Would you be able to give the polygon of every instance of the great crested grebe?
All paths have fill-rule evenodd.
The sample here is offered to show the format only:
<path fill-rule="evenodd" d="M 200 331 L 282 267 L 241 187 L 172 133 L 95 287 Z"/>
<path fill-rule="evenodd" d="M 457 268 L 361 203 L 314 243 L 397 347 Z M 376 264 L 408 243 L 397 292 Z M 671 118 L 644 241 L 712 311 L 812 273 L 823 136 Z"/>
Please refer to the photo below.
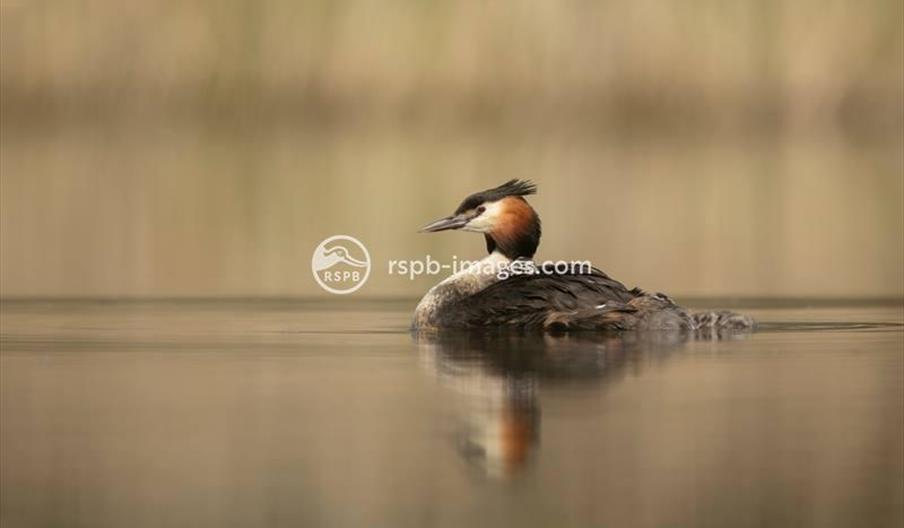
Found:
<path fill-rule="evenodd" d="M 454 229 L 483 233 L 489 255 L 479 262 L 452 275 L 430 289 L 417 306 L 413 323 L 415 329 L 474 327 L 501 327 L 540 328 L 548 330 L 622 330 L 655 329 L 693 330 L 705 328 L 748 329 L 754 327 L 754 321 L 746 316 L 727 311 L 691 313 L 662 293 L 648 293 L 638 288 L 629 289 L 596 268 L 563 272 L 551 271 L 544 267 L 530 265 L 539 244 L 541 233 L 540 218 L 524 197 L 536 193 L 536 186 L 529 181 L 511 180 L 499 186 L 468 196 L 450 216 L 431 223 L 422 228 L 421 232 L 435 232 Z M 518 273 L 498 273 L 502 268 Z"/>

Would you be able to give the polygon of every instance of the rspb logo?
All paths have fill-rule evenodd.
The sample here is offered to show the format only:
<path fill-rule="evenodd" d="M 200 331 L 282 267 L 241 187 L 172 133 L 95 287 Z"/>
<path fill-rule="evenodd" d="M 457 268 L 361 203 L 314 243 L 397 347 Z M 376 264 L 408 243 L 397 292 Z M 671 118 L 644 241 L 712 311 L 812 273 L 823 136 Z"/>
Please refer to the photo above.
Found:
<path fill-rule="evenodd" d="M 335 235 L 324 240 L 315 248 L 312 259 L 312 269 L 315 280 L 323 289 L 331 293 L 340 295 L 349 294 L 359 289 L 368 279 L 371 268 L 371 259 L 366 247 L 356 238 L 346 235 Z"/>

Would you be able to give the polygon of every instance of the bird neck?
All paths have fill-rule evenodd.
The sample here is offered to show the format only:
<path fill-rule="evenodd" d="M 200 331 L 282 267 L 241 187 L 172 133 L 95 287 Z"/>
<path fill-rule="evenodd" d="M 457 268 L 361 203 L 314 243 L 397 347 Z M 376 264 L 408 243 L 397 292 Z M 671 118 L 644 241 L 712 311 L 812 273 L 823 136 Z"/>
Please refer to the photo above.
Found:
<path fill-rule="evenodd" d="M 539 217 L 533 209 L 524 199 L 519 197 L 506 199 L 510 203 L 506 204 L 505 213 L 493 228 L 485 234 L 486 245 L 488 253 L 498 252 L 512 260 L 522 258 L 531 259 L 536 252 L 541 238 L 541 225 Z"/>

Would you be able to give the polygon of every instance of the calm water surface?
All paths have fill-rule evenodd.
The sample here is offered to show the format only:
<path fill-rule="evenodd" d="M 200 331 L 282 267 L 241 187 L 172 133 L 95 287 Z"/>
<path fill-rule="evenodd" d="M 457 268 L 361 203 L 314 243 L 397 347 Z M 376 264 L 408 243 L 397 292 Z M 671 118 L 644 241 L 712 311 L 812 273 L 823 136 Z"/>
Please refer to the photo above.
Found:
<path fill-rule="evenodd" d="M 7 302 L 2 303 L 1 385 L 2 526 L 382 526 L 901 526 L 904 516 L 904 309 L 899 305 L 797 306 L 745 309 L 764 323 L 756 334 L 728 336 L 643 335 L 547 337 L 475 334 L 411 336 L 406 329 L 413 302 L 230 301 L 226 302 Z"/>

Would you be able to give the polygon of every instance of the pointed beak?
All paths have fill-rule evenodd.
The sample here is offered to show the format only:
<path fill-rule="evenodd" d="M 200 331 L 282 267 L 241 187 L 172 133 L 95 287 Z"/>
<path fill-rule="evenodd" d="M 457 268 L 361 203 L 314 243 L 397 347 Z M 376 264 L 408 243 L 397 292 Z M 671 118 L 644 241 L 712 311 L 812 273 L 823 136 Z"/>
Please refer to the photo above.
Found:
<path fill-rule="evenodd" d="M 418 232 L 436 232 L 455 229 L 459 229 L 465 226 L 470 219 L 463 214 L 446 217 L 433 222 L 421 228 Z"/>

